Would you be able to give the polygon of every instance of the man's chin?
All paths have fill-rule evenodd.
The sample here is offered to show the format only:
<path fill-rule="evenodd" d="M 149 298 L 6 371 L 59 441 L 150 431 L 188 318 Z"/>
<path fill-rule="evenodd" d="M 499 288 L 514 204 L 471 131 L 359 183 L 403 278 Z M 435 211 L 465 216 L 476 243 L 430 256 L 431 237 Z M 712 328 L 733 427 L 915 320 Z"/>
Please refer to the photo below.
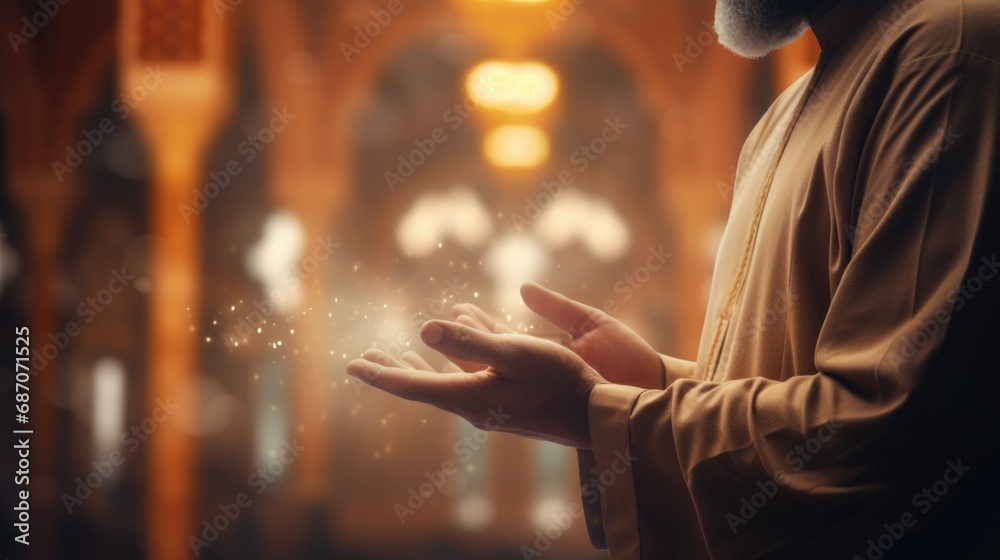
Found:
<path fill-rule="evenodd" d="M 802 36 L 808 26 L 804 22 L 800 27 L 783 35 L 777 36 L 755 35 L 751 33 L 730 33 L 728 29 L 721 29 L 717 23 L 715 29 L 719 39 L 719 43 L 727 49 L 739 56 L 750 59 L 759 59 L 793 42 Z"/>
<path fill-rule="evenodd" d="M 792 42 L 802 36 L 808 25 L 803 0 L 717 0 L 715 14 L 715 30 L 722 45 L 736 54 L 751 59 L 760 58 Z"/>

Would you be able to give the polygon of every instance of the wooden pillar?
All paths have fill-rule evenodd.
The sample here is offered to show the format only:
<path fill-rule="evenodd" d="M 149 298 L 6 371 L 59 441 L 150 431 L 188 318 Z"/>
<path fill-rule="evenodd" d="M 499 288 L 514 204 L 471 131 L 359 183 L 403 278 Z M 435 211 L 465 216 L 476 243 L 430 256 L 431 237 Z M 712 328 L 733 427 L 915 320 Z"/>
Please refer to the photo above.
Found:
<path fill-rule="evenodd" d="M 196 219 L 187 224 L 178 219 L 177 206 L 190 203 L 190 187 L 197 184 L 199 175 L 198 154 L 186 154 L 185 158 L 173 162 L 158 153 L 154 158 L 154 176 L 150 204 L 151 233 L 160 239 L 151 252 L 150 273 L 153 288 L 149 295 L 148 367 L 147 372 L 147 411 L 151 414 L 161 400 L 176 403 L 180 408 L 169 421 L 160 426 L 148 443 L 147 514 L 148 550 L 150 559 L 178 559 L 190 557 L 191 550 L 186 539 L 194 530 L 193 516 L 196 461 L 196 441 L 184 429 L 184 424 L 190 425 L 196 414 L 194 389 L 198 374 L 198 346 L 189 326 L 198 324 L 200 312 L 200 253 L 201 223 Z"/>
<path fill-rule="evenodd" d="M 293 2 L 254 1 L 252 16 L 265 94 L 262 114 L 285 109 L 295 116 L 268 147 L 268 189 L 275 206 L 295 214 L 305 230 L 304 255 L 308 255 L 316 246 L 318 240 L 332 236 L 337 243 L 332 227 L 348 196 L 347 181 L 350 165 L 346 126 L 336 118 L 345 84 L 339 79 L 348 66 L 339 49 L 312 46 L 305 40 L 311 34 L 309 21 Z M 321 264 L 303 284 L 303 295 L 295 326 L 299 333 L 301 362 L 291 374 L 292 435 L 305 450 L 293 465 L 295 494 L 305 505 L 324 504 L 334 490 L 330 467 L 330 450 L 337 411 L 333 409 L 328 333 L 329 321 L 325 313 L 334 280 L 332 259 Z M 340 30 L 323 29 L 321 34 L 326 42 L 339 46 Z M 339 24 L 336 15 L 330 15 L 320 26 Z M 299 75 L 289 76 L 290 61 L 296 61 Z M 331 14 L 338 14 L 343 6 L 336 2 L 329 7 Z"/>
<path fill-rule="evenodd" d="M 80 168 L 66 168 L 58 174 L 53 164 L 65 162 L 67 148 L 81 141 L 78 127 L 82 114 L 91 109 L 104 71 L 112 57 L 114 12 L 111 1 L 96 0 L 86 5 L 67 4 L 33 37 L 0 50 L 0 96 L 7 125 L 7 177 L 11 201 L 22 219 L 24 230 L 11 232 L 13 240 L 24 235 L 27 254 L 27 279 L 30 298 L 26 307 L 33 356 L 44 357 L 42 350 L 51 343 L 49 337 L 65 329 L 60 315 L 63 310 L 56 288 L 61 276 L 65 232 L 82 185 Z M 59 446 L 60 414 L 52 402 L 58 402 L 66 354 L 72 351 L 72 342 L 32 374 L 29 424 L 22 427 L 33 430 L 31 453 L 31 544 L 27 557 L 55 558 L 57 519 L 66 514 L 59 500 L 61 480 L 69 474 Z M 14 2 L 1 2 L 0 19 L 3 29 L 20 30 L 22 17 L 31 17 Z"/>
<path fill-rule="evenodd" d="M 43 536 L 53 534 L 57 517 L 63 513 L 58 511 L 59 497 L 58 486 L 61 481 L 59 465 L 59 414 L 52 403 L 61 401 L 57 393 L 61 388 L 61 364 L 65 363 L 65 349 L 49 360 L 42 352 L 51 342 L 49 335 L 63 332 L 64 325 L 59 319 L 61 311 L 57 289 L 62 269 L 61 260 L 65 227 L 76 196 L 69 189 L 79 186 L 71 179 L 60 185 L 49 168 L 13 162 L 8 176 L 12 196 L 24 219 L 28 241 L 27 277 L 30 283 L 27 313 L 33 363 L 40 357 L 44 358 L 45 368 L 37 371 L 33 365 L 30 383 L 31 405 L 28 424 L 18 427 L 32 430 L 30 495 L 32 499 L 31 546 L 29 557 L 50 558 L 55 556 L 54 542 Z M 12 136 L 19 132 L 12 127 Z"/>
<path fill-rule="evenodd" d="M 215 131 L 228 113 L 230 88 L 227 28 L 208 0 L 189 0 L 175 4 L 142 0 L 121 0 L 119 87 L 126 93 L 144 87 L 144 96 L 131 110 L 152 159 L 150 210 L 151 233 L 159 239 L 151 251 L 146 406 L 148 416 L 169 399 L 178 408 L 147 441 L 148 465 L 145 507 L 147 557 L 152 560 L 179 560 L 193 556 L 188 539 L 195 532 L 196 440 L 188 430 L 197 414 L 196 384 L 198 376 L 200 343 L 197 331 L 201 310 L 201 213 L 181 212 L 182 206 L 192 207 L 192 195 L 206 183 L 202 158 Z"/>

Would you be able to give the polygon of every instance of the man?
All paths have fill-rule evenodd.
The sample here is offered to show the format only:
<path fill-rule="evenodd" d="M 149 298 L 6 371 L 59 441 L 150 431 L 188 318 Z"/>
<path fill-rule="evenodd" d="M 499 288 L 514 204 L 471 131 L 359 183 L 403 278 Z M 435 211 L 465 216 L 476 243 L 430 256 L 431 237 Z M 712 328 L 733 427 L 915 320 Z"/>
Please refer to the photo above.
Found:
<path fill-rule="evenodd" d="M 659 355 L 622 324 L 600 312 L 532 284 L 521 288 L 526 305 L 573 336 L 564 346 L 506 331 L 475 306 L 455 306 L 456 321 L 429 321 L 420 331 L 424 343 L 463 364 L 469 373 L 437 374 L 412 353 L 401 363 L 374 349 L 349 365 L 347 372 L 400 397 L 431 403 L 484 427 L 490 408 L 502 407 L 511 417 L 502 430 L 580 448 L 582 465 L 597 461 L 583 476 L 586 495 L 599 495 L 606 541 L 613 559 L 710 558 L 979 558 L 997 525 L 997 482 L 992 481 L 998 425 L 994 403 L 1000 373 L 998 314 L 1000 310 L 1000 211 L 996 187 L 1000 177 L 1000 3 L 993 0 L 718 0 L 716 26 L 722 43 L 739 54 L 757 58 L 789 42 L 810 25 L 823 49 L 816 67 L 779 97 L 748 138 L 741 156 L 731 215 L 720 247 L 699 354 L 695 363 Z"/>

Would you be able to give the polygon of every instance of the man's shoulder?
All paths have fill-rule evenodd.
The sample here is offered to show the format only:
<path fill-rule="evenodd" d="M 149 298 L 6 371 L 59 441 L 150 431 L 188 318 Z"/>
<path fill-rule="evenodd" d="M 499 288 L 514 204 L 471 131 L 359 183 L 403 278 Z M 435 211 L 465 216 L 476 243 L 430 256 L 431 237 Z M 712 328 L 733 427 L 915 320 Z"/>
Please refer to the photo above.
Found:
<path fill-rule="evenodd" d="M 884 50 L 891 52 L 896 62 L 902 64 L 923 59 L 939 59 L 951 56 L 961 58 L 978 58 L 985 62 L 1000 65 L 1000 0 L 890 0 L 876 14 L 878 30 L 884 35 Z"/>

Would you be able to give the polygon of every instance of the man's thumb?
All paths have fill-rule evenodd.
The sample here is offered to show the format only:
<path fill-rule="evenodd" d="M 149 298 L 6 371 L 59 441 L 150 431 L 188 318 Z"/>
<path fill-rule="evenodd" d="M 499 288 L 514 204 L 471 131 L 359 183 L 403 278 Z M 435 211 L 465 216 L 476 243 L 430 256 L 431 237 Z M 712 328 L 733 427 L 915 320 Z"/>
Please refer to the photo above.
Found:
<path fill-rule="evenodd" d="M 421 329 L 420 334 L 422 341 L 433 349 L 455 360 L 490 365 L 498 365 L 503 356 L 500 348 L 502 343 L 497 335 L 476 329 L 472 329 L 456 322 L 439 320 L 433 320 L 425 323 Z"/>
<path fill-rule="evenodd" d="M 547 289 L 535 283 L 524 283 L 521 288 L 522 299 L 527 307 L 543 318 L 575 336 L 593 329 L 596 325 L 601 323 L 605 315 L 599 310 L 568 298 L 561 294 Z"/>

